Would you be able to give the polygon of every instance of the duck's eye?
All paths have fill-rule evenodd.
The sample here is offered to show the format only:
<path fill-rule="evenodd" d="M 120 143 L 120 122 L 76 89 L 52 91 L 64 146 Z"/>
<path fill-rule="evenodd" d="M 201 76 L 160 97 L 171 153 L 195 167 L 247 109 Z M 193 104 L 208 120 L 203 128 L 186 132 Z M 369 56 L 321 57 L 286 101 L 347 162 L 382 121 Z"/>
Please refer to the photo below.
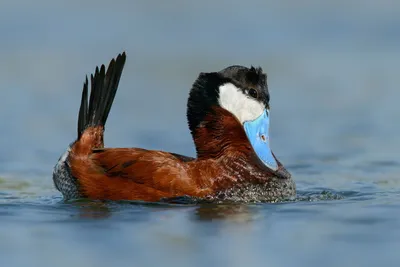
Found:
<path fill-rule="evenodd" d="M 249 95 L 254 98 L 257 98 L 258 96 L 258 94 L 256 90 L 254 89 L 250 89 L 249 91 Z"/>

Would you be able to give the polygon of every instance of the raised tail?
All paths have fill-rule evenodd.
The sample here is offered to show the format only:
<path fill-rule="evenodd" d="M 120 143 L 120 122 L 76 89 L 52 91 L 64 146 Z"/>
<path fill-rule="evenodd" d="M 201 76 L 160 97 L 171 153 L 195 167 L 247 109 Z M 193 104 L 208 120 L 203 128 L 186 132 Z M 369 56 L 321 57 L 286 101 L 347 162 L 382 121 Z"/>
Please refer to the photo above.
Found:
<path fill-rule="evenodd" d="M 53 179 L 55 186 L 63 195 L 67 199 L 73 199 L 82 197 L 80 190 L 79 177 L 73 175 L 71 171 L 71 159 L 83 160 L 81 164 L 85 164 L 84 157 L 90 154 L 94 148 L 100 148 L 104 146 L 103 139 L 104 127 L 112 105 L 115 96 L 126 59 L 126 53 L 118 54 L 117 59 L 112 59 L 106 72 L 104 65 L 96 69 L 94 75 L 91 75 L 91 87 L 90 96 L 88 102 L 88 81 L 87 76 L 83 87 L 81 103 L 78 121 L 78 139 L 69 146 L 67 150 L 59 159 L 53 171 Z M 77 166 L 79 170 L 79 164 Z"/>
<path fill-rule="evenodd" d="M 78 120 L 78 142 L 88 129 L 101 128 L 101 136 L 115 96 L 126 59 L 126 55 L 124 51 L 123 53 L 118 55 L 116 59 L 111 60 L 106 72 L 104 64 L 100 68 L 96 67 L 95 73 L 91 75 L 91 87 L 89 101 L 88 100 L 88 80 L 87 76 L 83 88 Z M 93 147 L 103 146 L 102 135 L 101 137 L 101 141 L 96 141 L 97 144 L 93 144 Z"/>

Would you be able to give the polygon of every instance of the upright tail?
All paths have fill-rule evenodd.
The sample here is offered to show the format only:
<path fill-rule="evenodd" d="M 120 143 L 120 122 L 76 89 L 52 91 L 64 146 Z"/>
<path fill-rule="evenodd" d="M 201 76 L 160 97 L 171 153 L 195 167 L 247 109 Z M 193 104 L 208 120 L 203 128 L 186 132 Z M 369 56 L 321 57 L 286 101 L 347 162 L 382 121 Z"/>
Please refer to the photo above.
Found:
<path fill-rule="evenodd" d="M 91 89 L 88 103 L 88 80 L 87 76 L 83 87 L 81 104 L 79 112 L 78 125 L 78 139 L 70 145 L 65 153 L 61 156 L 56 165 L 53 172 L 53 179 L 55 186 L 63 195 L 67 199 L 72 199 L 82 197 L 78 180 L 80 176 L 74 176 L 71 171 L 72 166 L 79 170 L 81 164 L 85 164 L 85 157 L 81 157 L 90 154 L 94 148 L 100 148 L 104 147 L 103 140 L 104 127 L 112 105 L 123 69 L 126 59 L 126 53 L 118 54 L 117 59 L 112 59 L 106 72 L 103 64 L 100 69 L 97 67 L 94 75 L 91 75 Z M 79 161 L 73 165 L 72 160 Z"/>
<path fill-rule="evenodd" d="M 113 101 L 115 97 L 119 82 L 124 66 L 126 59 L 126 55 L 124 51 L 123 53 L 118 55 L 116 59 L 111 60 L 106 72 L 104 64 L 100 68 L 96 67 L 95 74 L 91 76 L 91 89 L 88 103 L 88 80 L 87 76 L 83 88 L 78 120 L 78 142 L 88 128 L 96 128 L 101 127 L 101 135 L 111 108 Z M 101 144 L 96 144 L 102 146 L 102 141 L 103 137 L 101 136 Z"/>

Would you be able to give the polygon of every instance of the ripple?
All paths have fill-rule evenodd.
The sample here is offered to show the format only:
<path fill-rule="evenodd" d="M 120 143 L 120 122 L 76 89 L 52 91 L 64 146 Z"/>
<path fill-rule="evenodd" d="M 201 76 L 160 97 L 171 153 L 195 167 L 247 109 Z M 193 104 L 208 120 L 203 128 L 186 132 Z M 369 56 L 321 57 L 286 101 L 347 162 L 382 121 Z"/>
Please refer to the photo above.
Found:
<path fill-rule="evenodd" d="M 315 188 L 311 190 L 298 190 L 297 193 L 296 201 L 307 201 L 312 202 L 317 201 L 336 200 L 351 199 L 370 196 L 374 194 L 368 193 L 362 193 L 358 191 L 354 191 L 350 190 L 346 191 L 338 191 L 330 189 L 324 188 Z"/>

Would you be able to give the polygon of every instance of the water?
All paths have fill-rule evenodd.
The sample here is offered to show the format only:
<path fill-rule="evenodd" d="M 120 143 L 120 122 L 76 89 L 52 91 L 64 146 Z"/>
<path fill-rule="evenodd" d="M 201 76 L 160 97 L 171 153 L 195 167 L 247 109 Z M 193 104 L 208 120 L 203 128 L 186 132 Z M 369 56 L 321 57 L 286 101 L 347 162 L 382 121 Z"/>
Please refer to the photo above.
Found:
<path fill-rule="evenodd" d="M 0 124 L 0 266 L 181 266 L 398 266 L 400 238 L 400 202 L 399 119 L 400 4 L 389 1 L 301 1 L 257 1 L 216 3 L 207 0 L 190 3 L 175 0 L 164 4 L 156 1 L 73 1 L 59 2 L 41 0 L 0 2 Z M 272 148 L 293 175 L 299 191 L 296 202 L 249 205 L 220 205 L 204 204 L 176 205 L 136 203 L 64 202 L 52 185 L 51 174 L 53 165 L 76 135 L 76 121 L 84 75 L 91 73 L 96 65 L 107 62 L 123 50 L 127 51 L 128 59 L 107 127 L 105 141 L 108 146 L 134 146 L 172 151 L 194 157 L 194 149 L 186 122 L 185 108 L 189 87 L 201 71 L 214 71 L 235 64 L 262 66 L 268 73 L 272 112 Z"/>

